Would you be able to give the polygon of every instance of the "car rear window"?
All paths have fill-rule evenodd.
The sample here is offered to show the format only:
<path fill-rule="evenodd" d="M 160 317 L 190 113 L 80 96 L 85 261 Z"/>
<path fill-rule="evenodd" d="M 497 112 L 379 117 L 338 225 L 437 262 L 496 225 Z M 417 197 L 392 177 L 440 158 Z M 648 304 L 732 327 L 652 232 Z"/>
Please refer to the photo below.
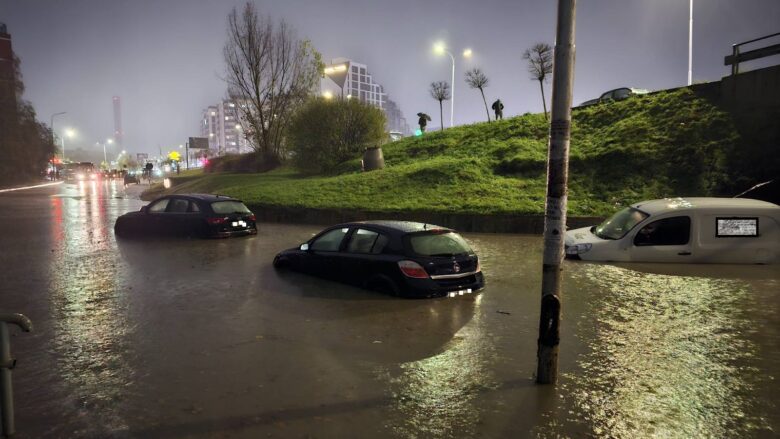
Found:
<path fill-rule="evenodd" d="M 220 214 L 241 213 L 252 213 L 242 202 L 238 201 L 219 201 L 211 203 L 212 210 L 216 213 Z"/>
<path fill-rule="evenodd" d="M 409 241 L 413 252 L 422 256 L 449 256 L 472 253 L 471 248 L 459 234 L 452 232 L 444 233 L 432 233 L 412 235 Z"/>

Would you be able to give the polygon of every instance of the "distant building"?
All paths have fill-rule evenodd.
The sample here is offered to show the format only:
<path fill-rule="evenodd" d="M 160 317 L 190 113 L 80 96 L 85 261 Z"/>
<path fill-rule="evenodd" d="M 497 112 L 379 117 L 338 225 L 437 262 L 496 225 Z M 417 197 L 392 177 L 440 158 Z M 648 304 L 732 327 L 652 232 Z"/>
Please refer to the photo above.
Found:
<path fill-rule="evenodd" d="M 338 87 L 343 79 L 343 87 L 339 87 L 338 97 L 343 93 L 344 98 L 356 98 L 382 109 L 385 113 L 387 118 L 386 130 L 400 132 L 407 136 L 410 132 L 408 125 L 397 104 L 390 100 L 382 85 L 375 82 L 372 74 L 368 72 L 367 65 L 358 63 L 346 58 L 336 58 L 331 60 L 331 64 L 325 68 L 326 74 Z M 345 70 L 340 66 L 347 66 Z"/>
<path fill-rule="evenodd" d="M 253 150 L 245 137 L 241 123 L 239 104 L 233 101 L 228 100 L 224 100 L 216 105 L 210 106 L 202 112 L 200 136 L 209 138 L 209 148 L 211 155 L 218 156 L 228 154 L 232 154 L 247 153 Z"/>
<path fill-rule="evenodd" d="M 386 124 L 388 132 L 394 132 L 401 133 L 402 136 L 407 136 L 411 134 L 409 126 L 399 107 L 394 101 L 387 99 L 384 110 L 387 120 Z"/>

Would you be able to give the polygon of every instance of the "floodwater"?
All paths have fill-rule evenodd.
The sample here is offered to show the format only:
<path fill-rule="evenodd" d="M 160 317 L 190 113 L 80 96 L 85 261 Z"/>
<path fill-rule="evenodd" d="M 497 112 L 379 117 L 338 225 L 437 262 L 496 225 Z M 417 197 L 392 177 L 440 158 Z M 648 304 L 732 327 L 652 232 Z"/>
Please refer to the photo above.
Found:
<path fill-rule="evenodd" d="M 500 437 L 772 437 L 780 432 L 780 412 L 775 402 L 780 371 L 780 269 L 776 266 L 689 266 L 565 263 L 559 386 L 534 385 L 540 287 L 541 239 L 535 236 L 475 234 L 465 235 L 480 256 L 488 287 L 478 295 L 432 300 L 403 300 L 271 268 L 275 252 L 300 244 L 320 227 L 263 223 L 256 237 L 221 240 L 116 241 L 112 230 L 116 217 L 143 204 L 114 183 L 85 183 L 0 194 L 0 311 L 26 313 L 36 325 L 32 334 L 13 330 L 12 347 L 18 363 L 14 373 L 17 437 L 165 437 L 396 437 L 401 438 Z"/>

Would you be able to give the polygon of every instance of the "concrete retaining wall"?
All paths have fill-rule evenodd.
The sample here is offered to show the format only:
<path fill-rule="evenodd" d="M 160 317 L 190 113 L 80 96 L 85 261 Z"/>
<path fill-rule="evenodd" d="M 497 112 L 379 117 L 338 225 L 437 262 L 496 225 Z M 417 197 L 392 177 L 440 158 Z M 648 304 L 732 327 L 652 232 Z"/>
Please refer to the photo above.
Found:
<path fill-rule="evenodd" d="M 354 210 L 314 209 L 250 205 L 248 207 L 256 214 L 258 221 L 267 222 L 313 224 L 326 226 L 346 222 L 365 220 L 403 220 L 423 222 L 452 228 L 461 232 L 510 233 L 537 234 L 543 234 L 544 219 L 543 215 L 489 215 L 446 213 L 418 211 L 388 212 L 378 212 Z M 604 219 L 600 217 L 569 217 L 567 223 L 569 228 L 576 228 L 598 224 Z"/>

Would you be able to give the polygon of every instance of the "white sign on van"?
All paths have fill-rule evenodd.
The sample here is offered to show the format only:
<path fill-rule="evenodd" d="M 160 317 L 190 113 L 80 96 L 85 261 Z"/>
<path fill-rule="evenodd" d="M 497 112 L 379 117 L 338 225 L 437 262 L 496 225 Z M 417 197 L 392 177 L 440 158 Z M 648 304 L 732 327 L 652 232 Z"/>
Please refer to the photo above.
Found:
<path fill-rule="evenodd" d="M 758 218 L 716 218 L 717 226 L 716 237 L 758 237 Z"/>

